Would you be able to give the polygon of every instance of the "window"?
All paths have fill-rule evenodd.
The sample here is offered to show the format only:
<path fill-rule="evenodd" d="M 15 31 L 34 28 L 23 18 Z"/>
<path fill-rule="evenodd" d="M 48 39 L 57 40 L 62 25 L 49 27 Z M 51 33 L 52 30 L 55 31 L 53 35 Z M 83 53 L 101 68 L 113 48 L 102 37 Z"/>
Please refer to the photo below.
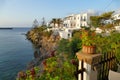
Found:
<path fill-rule="evenodd" d="M 76 26 L 76 24 L 73 25 Z"/>
<path fill-rule="evenodd" d="M 74 17 L 74 20 L 76 20 L 76 17 Z"/>
<path fill-rule="evenodd" d="M 120 17 L 120 15 L 117 16 Z"/>
<path fill-rule="evenodd" d="M 86 21 L 86 17 L 84 15 L 84 21 Z"/>
<path fill-rule="evenodd" d="M 83 20 L 81 15 L 81 22 Z"/>
<path fill-rule="evenodd" d="M 79 25 L 82 26 L 82 25 L 83 24 Z"/>
<path fill-rule="evenodd" d="M 68 38 L 70 38 L 70 34 L 68 34 Z"/>

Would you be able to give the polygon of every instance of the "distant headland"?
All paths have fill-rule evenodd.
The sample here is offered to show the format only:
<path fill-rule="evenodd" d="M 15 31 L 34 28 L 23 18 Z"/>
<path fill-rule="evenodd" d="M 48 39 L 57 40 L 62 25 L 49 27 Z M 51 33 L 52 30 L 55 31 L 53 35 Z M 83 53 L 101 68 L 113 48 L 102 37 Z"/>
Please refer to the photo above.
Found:
<path fill-rule="evenodd" d="M 2 28 L 1 26 L 0 30 L 3 29 L 14 29 L 12 28 Z"/>

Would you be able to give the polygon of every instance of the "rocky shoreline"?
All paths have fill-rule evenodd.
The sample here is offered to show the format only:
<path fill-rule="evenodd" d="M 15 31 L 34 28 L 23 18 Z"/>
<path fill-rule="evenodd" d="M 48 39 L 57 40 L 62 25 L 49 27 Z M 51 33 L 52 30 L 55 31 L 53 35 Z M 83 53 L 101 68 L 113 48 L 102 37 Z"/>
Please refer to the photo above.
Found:
<path fill-rule="evenodd" d="M 73 57 L 71 52 L 70 54 L 71 48 L 72 47 L 68 47 L 68 45 L 71 46 L 69 40 L 61 39 L 63 40 L 61 40 L 59 35 L 57 31 L 46 31 L 48 30 L 41 28 L 43 27 L 40 27 L 32 29 L 26 34 L 28 40 L 30 40 L 35 46 L 34 59 L 27 65 L 27 69 L 24 71 L 22 71 L 18 72 L 17 76 L 17 80 L 22 80 L 20 79 L 27 80 L 25 79 L 32 80 L 50 80 L 48 79 L 55 80 L 62 80 L 62 79 L 66 80 L 70 79 L 75 80 L 75 78 L 74 74 L 76 66 L 72 65 L 74 63 L 72 62 L 77 62 L 77 60 L 73 60 Z M 66 52 L 66 49 L 69 49 L 68 52 Z M 66 77 L 67 76 L 69 77 Z"/>
<path fill-rule="evenodd" d="M 41 66 L 42 64 L 41 65 L 42 61 L 43 61 L 53 55 L 53 51 L 55 53 L 56 48 L 57 50 L 57 43 L 60 39 L 59 35 L 54 33 L 53 31 L 50 35 L 51 36 L 46 36 L 43 34 L 42 33 L 44 32 L 40 33 L 35 30 L 37 29 L 33 29 L 29 31 L 28 32 L 26 35 L 27 39 L 31 41 L 37 50 L 34 52 L 34 60 L 33 60 L 27 65 L 27 69 L 30 69 L 36 66 Z"/>

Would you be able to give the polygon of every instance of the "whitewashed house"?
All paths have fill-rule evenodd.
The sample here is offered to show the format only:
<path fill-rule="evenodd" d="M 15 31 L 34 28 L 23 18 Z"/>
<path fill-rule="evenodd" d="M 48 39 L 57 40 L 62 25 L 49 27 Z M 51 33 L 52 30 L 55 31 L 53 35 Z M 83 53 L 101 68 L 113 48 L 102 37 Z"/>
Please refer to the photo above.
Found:
<path fill-rule="evenodd" d="M 105 19 L 104 24 L 112 24 L 113 22 L 113 20 L 109 19 L 107 20 L 106 21 Z"/>
<path fill-rule="evenodd" d="M 113 20 L 120 20 L 120 11 L 116 11 L 113 15 L 112 18 L 113 16 Z"/>
<path fill-rule="evenodd" d="M 59 31 L 59 35 L 61 38 L 68 39 L 72 37 L 72 31 L 68 29 L 64 30 Z"/>
<path fill-rule="evenodd" d="M 120 31 L 120 11 L 116 11 L 113 15 L 114 16 L 112 16 L 114 21 L 113 21 L 116 26 L 115 27 L 116 30 L 119 31 Z"/>
<path fill-rule="evenodd" d="M 72 35 L 74 30 L 79 30 L 81 28 L 64 28 L 64 30 L 60 30 L 58 31 L 61 38 L 67 39 L 72 38 Z"/>
<path fill-rule="evenodd" d="M 74 16 L 75 18 L 75 14 L 71 14 L 73 15 L 70 15 L 64 18 L 63 20 L 63 24 L 65 28 L 73 28 L 75 25 L 76 24 L 75 21 Z"/>
<path fill-rule="evenodd" d="M 117 27 L 118 26 L 120 26 L 120 11 L 116 11 L 113 15 L 112 17 L 113 17 L 114 22 L 118 21 Z"/>
<path fill-rule="evenodd" d="M 69 28 L 78 28 L 85 27 L 89 27 L 90 21 L 90 16 L 94 16 L 98 14 L 91 12 L 85 12 L 83 13 L 77 14 L 73 14 L 66 17 L 64 19 L 63 23 L 64 27 Z"/>

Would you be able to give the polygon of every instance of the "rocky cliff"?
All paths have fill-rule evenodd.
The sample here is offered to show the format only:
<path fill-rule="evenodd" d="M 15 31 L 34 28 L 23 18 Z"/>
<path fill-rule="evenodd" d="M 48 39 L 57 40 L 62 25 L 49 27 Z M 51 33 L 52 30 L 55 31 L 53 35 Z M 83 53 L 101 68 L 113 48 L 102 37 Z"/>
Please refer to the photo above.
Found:
<path fill-rule="evenodd" d="M 43 60 L 50 57 L 50 56 L 54 55 L 53 52 L 55 53 L 55 51 L 57 47 L 57 43 L 60 39 L 59 34 L 56 32 L 49 31 L 49 32 L 44 30 L 43 28 L 42 31 L 39 27 L 39 29 L 38 28 L 30 30 L 27 34 L 27 38 L 35 45 L 38 50 L 39 51 L 35 51 L 34 54 L 35 59 L 33 60 L 29 63 L 27 68 L 29 69 L 35 66 L 36 66 L 40 65 Z"/>

